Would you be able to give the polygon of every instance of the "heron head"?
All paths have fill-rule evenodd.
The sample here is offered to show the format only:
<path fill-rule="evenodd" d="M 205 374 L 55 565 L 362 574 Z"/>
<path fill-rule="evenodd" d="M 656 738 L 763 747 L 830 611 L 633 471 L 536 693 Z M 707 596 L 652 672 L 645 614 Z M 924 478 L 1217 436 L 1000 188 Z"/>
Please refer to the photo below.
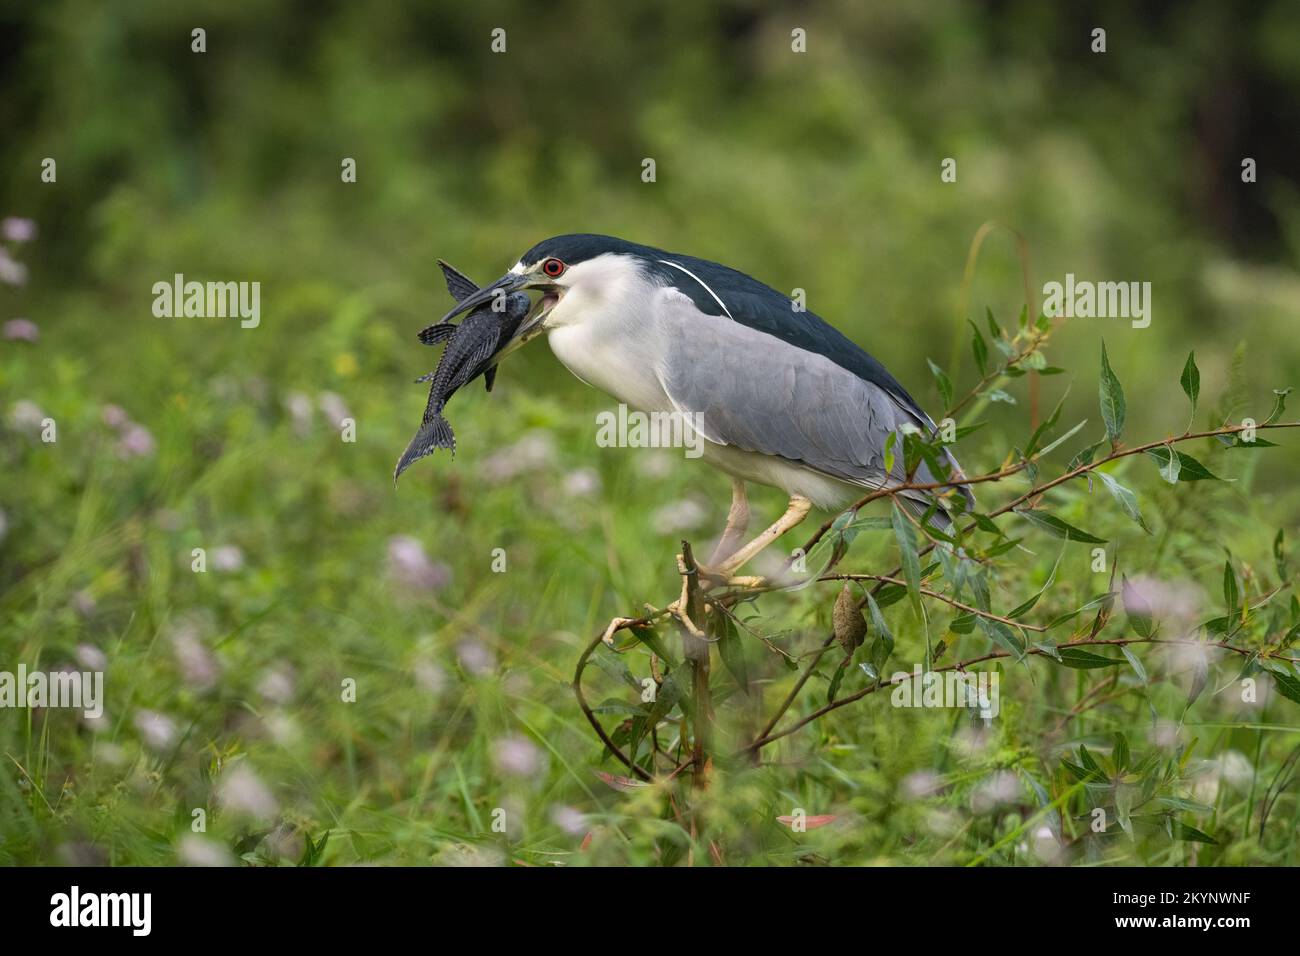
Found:
<path fill-rule="evenodd" d="M 555 324 L 574 320 L 583 312 L 582 305 L 606 299 L 623 285 L 619 280 L 637 269 L 640 247 L 613 237 L 588 234 L 573 234 L 553 237 L 538 243 L 524 253 L 513 267 L 499 279 L 458 302 L 439 322 L 446 322 L 499 296 L 521 291 L 541 293 L 510 340 L 498 353 L 502 356 L 518 348 Z"/>

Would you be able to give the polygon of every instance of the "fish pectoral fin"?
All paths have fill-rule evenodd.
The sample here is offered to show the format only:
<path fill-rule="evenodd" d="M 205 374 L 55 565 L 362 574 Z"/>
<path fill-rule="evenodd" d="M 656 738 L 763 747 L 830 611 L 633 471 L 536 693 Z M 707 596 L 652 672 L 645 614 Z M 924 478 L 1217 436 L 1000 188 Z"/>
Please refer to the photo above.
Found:
<path fill-rule="evenodd" d="M 450 338 L 456 331 L 459 326 L 449 323 L 438 323 L 425 328 L 418 333 L 418 337 L 421 343 L 427 345 L 437 345 Z"/>
<path fill-rule="evenodd" d="M 490 393 L 493 387 L 497 368 L 497 366 L 493 365 L 484 372 L 484 376 L 486 391 Z"/>

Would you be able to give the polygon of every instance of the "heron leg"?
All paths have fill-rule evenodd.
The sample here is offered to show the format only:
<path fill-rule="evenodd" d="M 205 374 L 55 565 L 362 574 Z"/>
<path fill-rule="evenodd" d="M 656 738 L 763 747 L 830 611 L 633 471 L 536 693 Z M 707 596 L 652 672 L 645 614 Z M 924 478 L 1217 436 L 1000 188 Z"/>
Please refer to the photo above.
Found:
<path fill-rule="evenodd" d="M 753 539 L 730 555 L 717 569 L 721 574 L 730 575 L 776 540 L 787 531 L 797 526 L 806 518 L 812 507 L 811 501 L 800 495 L 791 495 L 786 512 L 779 519 Z"/>
<path fill-rule="evenodd" d="M 739 548 L 750 522 L 750 512 L 745 483 L 741 478 L 732 478 L 732 500 L 724 530 L 709 560 L 709 565 L 716 565 L 733 555 Z"/>

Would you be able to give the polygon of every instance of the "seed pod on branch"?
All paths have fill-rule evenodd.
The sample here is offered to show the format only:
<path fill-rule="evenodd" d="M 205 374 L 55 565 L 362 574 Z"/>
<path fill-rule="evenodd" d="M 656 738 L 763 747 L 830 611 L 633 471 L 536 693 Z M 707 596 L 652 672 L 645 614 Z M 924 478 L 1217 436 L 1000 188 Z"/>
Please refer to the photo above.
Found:
<path fill-rule="evenodd" d="M 833 610 L 832 620 L 835 637 L 849 656 L 863 643 L 867 630 L 867 623 L 858 605 L 858 600 L 854 594 L 850 584 L 846 582 L 836 600 Z"/>

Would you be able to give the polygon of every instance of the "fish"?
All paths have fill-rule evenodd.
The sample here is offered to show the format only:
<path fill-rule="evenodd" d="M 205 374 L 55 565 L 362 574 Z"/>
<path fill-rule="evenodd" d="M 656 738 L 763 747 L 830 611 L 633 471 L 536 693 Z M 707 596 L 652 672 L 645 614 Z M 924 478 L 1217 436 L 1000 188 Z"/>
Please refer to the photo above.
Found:
<path fill-rule="evenodd" d="M 488 393 L 493 389 L 497 365 L 495 359 L 501 348 L 508 343 L 531 307 L 531 299 L 521 291 L 506 296 L 503 310 L 495 311 L 493 302 L 486 303 L 463 318 L 459 324 L 436 323 L 423 329 L 418 336 L 421 343 L 432 346 L 446 344 L 436 369 L 418 378 L 416 383 L 431 382 L 429 397 L 420 427 L 396 465 L 393 482 L 413 463 L 441 448 L 455 452 L 456 442 L 454 432 L 442 412 L 453 394 L 482 373 Z M 449 292 L 458 302 L 480 289 L 474 282 L 444 261 L 439 260 Z"/>

